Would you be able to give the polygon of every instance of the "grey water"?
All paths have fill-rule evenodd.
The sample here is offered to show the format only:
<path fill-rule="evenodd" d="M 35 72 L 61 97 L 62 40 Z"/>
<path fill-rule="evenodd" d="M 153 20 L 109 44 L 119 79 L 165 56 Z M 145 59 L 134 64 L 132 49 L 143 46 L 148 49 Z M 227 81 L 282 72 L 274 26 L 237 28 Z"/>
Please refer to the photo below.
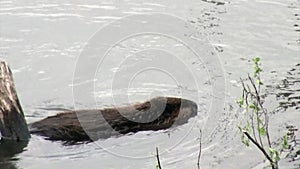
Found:
<path fill-rule="evenodd" d="M 273 140 L 279 140 L 286 124 L 291 124 L 300 127 L 299 101 L 300 57 L 300 0 L 234 0 L 219 1 L 199 0 L 177 1 L 140 1 L 134 0 L 118 1 L 72 0 L 48 1 L 34 0 L 28 1 L 0 0 L 0 59 L 8 62 L 13 72 L 16 87 L 28 124 L 66 110 L 89 108 L 99 108 L 138 102 L 160 95 L 182 96 L 197 102 L 199 108 L 197 117 L 191 119 L 187 124 L 162 131 L 149 131 L 126 135 L 122 137 L 99 140 L 94 143 L 64 146 L 61 142 L 52 142 L 38 136 L 33 136 L 23 151 L 13 151 L 11 157 L 1 161 L 3 168 L 29 169 L 84 168 L 113 168 L 148 169 L 156 167 L 155 147 L 159 148 L 162 168 L 197 168 L 196 164 L 199 150 L 199 129 L 203 130 L 202 145 L 201 168 L 262 168 L 264 156 L 252 146 L 248 148 L 240 143 L 240 135 L 237 128 L 243 117 L 235 102 L 240 96 L 241 90 L 240 78 L 252 72 L 251 58 L 257 56 L 261 58 L 263 72 L 262 77 L 269 93 L 268 108 L 272 109 L 281 106 L 286 108 L 272 115 L 271 131 Z M 297 164 L 283 160 L 282 164 L 283 168 L 297 168 Z"/>

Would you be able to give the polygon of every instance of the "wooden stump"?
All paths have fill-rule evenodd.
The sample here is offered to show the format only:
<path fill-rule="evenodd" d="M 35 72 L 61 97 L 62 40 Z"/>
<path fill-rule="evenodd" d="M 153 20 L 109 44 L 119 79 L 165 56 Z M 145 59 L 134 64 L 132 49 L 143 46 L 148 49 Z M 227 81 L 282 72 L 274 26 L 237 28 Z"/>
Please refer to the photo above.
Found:
<path fill-rule="evenodd" d="M 27 124 L 16 92 L 15 87 L 13 80 L 12 73 L 9 67 L 6 62 L 2 61 L 0 61 L 0 139 L 10 140 L 14 140 L 18 141 L 23 140 L 28 140 L 30 137 L 30 133 L 29 133 Z"/>

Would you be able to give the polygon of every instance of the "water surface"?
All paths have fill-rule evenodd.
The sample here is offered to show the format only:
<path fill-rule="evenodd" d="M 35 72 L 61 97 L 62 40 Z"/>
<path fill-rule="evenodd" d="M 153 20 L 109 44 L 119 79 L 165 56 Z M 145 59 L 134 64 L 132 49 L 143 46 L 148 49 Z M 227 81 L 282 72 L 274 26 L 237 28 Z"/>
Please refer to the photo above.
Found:
<path fill-rule="evenodd" d="M 65 110 L 96 107 L 108 107 L 113 105 L 111 97 L 114 93 L 119 98 L 118 104 L 127 104 L 126 100 L 122 102 L 123 93 L 128 93 L 132 102 L 143 100 L 156 95 L 179 95 L 183 92 L 187 98 L 197 101 L 199 108 L 198 116 L 190 120 L 188 124 L 165 131 L 148 131 L 122 137 L 103 140 L 90 144 L 65 146 L 58 142 L 47 141 L 40 137 L 33 136 L 24 151 L 14 156 L 9 164 L 16 168 L 44 169 L 63 168 L 131 168 L 155 168 L 155 146 L 160 148 L 162 168 L 196 168 L 199 142 L 199 129 L 207 127 L 213 133 L 203 139 L 201 164 L 202 168 L 250 168 L 259 165 L 263 156 L 254 148 L 245 148 L 240 142 L 237 126 L 242 118 L 233 102 L 241 95 L 239 78 L 251 72 L 252 65 L 249 60 L 254 56 L 261 56 L 264 71 L 263 78 L 266 83 L 274 86 L 282 84 L 282 80 L 292 77 L 295 83 L 282 88 L 270 87 L 267 91 L 277 94 L 289 90 L 293 98 L 280 97 L 280 101 L 271 96 L 269 107 L 274 108 L 282 102 L 294 101 L 297 106 L 292 106 L 286 110 L 273 116 L 275 127 L 271 129 L 275 140 L 279 138 L 281 129 L 287 124 L 299 125 L 299 100 L 299 73 L 288 74 L 299 71 L 300 55 L 299 23 L 300 19 L 300 6 L 297 0 L 282 1 L 259 0 L 251 1 L 244 0 L 230 1 L 186 1 L 142 2 L 133 0 L 123 1 L 71 1 L 26 1 L 0 0 L 0 58 L 6 60 L 12 68 L 17 89 L 25 114 L 27 122 L 33 122 Z M 77 60 L 88 41 L 94 34 L 106 25 L 126 16 L 149 13 L 164 13 L 181 18 L 192 26 L 186 33 L 191 39 L 204 38 L 210 48 L 198 47 L 209 51 L 211 58 L 218 58 L 225 80 L 225 84 L 217 84 L 225 87 L 224 93 L 226 97 L 217 112 L 211 111 L 212 98 L 217 97 L 212 94 L 213 80 L 221 75 L 207 72 L 207 67 L 210 63 L 201 62 L 192 52 L 172 39 L 159 36 L 138 36 L 128 39 L 114 47 L 109 54 L 104 73 L 99 70 L 95 74 L 95 90 L 88 93 L 96 99 L 94 101 L 73 99 L 73 87 L 80 84 L 73 84 Z M 133 79 L 128 91 L 122 83 L 117 83 L 112 94 L 110 89 L 111 75 L 118 71 L 132 73 L 136 64 L 141 65 L 149 60 L 158 62 L 162 57 L 161 63 L 171 65 L 171 61 L 178 58 L 190 69 L 201 89 L 194 86 L 193 78 L 186 77 L 179 86 L 168 74 L 150 70 L 146 76 L 140 75 Z M 140 53 L 128 58 L 122 66 L 118 66 L 119 61 L 134 52 L 155 47 L 170 53 L 158 52 Z M 206 117 L 218 112 L 218 117 L 213 124 L 205 124 Z M 177 70 L 183 70 L 179 63 Z M 287 169 L 291 163 L 285 163 Z M 117 35 L 107 34 L 112 37 Z M 171 58 L 176 54 L 177 58 Z"/>

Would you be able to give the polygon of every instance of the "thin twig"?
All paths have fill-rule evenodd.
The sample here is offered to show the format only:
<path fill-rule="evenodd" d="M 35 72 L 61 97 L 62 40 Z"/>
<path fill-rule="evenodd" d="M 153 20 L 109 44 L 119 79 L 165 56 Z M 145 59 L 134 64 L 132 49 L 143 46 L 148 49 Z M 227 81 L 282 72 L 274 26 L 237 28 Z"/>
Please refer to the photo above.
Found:
<path fill-rule="evenodd" d="M 157 146 L 156 149 L 156 154 L 158 166 L 158 169 L 162 169 L 161 166 L 159 157 L 158 148 Z"/>
<path fill-rule="evenodd" d="M 255 92 L 255 94 L 256 102 L 257 102 L 255 106 L 257 107 L 259 104 L 260 106 L 263 110 L 261 103 L 260 96 L 256 86 L 253 80 L 248 73 L 248 79 L 249 79 L 252 86 Z M 252 110 L 255 112 L 256 116 L 257 126 L 258 130 L 261 130 L 260 129 L 260 120 L 258 111 L 260 110 Z M 261 134 L 260 133 L 258 134 L 260 145 L 264 150 L 264 146 L 262 142 Z M 263 114 L 266 116 L 266 113 Z M 259 132 L 261 131 L 257 131 Z"/>
<path fill-rule="evenodd" d="M 270 124 L 266 123 L 266 128 L 265 126 L 266 130 L 266 134 L 269 147 L 271 148 L 271 144 L 269 132 L 269 125 Z M 266 116 L 266 118 L 270 118 L 267 116 Z M 270 119 L 268 119 L 268 120 L 269 120 Z"/>
<path fill-rule="evenodd" d="M 243 87 L 243 91 L 242 98 L 245 98 L 245 92 L 246 94 L 244 83 L 241 77 L 240 80 Z"/>
<path fill-rule="evenodd" d="M 248 95 L 250 95 L 250 97 L 253 97 L 253 94 L 252 94 L 249 86 L 247 84 L 248 89 L 246 88 L 243 80 L 241 79 L 243 78 L 240 78 L 243 88 L 243 95 L 245 91 L 246 95 L 245 96 L 245 102 L 248 108 L 249 104 L 248 99 Z M 255 141 L 257 142 L 257 139 L 255 131 L 256 131 L 254 127 L 254 118 L 252 114 L 250 115 L 251 121 L 251 123 L 252 133 Z M 243 97 L 244 99 L 244 94 Z"/>
<path fill-rule="evenodd" d="M 266 151 L 250 136 L 248 132 L 245 131 L 243 132 L 252 143 L 256 145 L 261 152 L 262 152 L 272 165 L 273 165 L 273 161 Z"/>
<path fill-rule="evenodd" d="M 253 87 L 254 88 L 257 100 L 260 101 L 260 97 L 257 89 L 255 84 L 253 80 L 248 73 L 248 79 L 249 79 L 251 84 Z"/>
<path fill-rule="evenodd" d="M 198 159 L 197 163 L 198 169 L 201 169 L 200 164 L 201 155 L 202 149 L 202 140 L 201 142 L 202 138 L 202 131 L 200 128 L 199 142 L 199 150 Z"/>
<path fill-rule="evenodd" d="M 256 95 L 257 102 L 262 110 L 263 113 L 265 117 L 265 124 L 267 125 L 266 129 L 266 133 L 268 144 L 268 145 L 271 149 L 271 144 L 268 128 L 268 114 L 267 112 L 263 107 L 260 97 L 259 92 L 256 87 L 255 83 L 254 83 L 252 78 L 251 78 L 249 74 L 248 73 L 248 77 L 255 91 Z"/>

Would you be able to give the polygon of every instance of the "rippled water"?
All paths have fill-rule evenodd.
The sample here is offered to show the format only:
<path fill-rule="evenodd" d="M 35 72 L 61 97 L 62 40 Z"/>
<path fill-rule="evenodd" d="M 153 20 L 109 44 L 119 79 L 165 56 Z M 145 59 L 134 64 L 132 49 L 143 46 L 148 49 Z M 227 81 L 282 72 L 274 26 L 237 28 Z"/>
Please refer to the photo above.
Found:
<path fill-rule="evenodd" d="M 210 130 L 203 138 L 201 168 L 251 168 L 261 163 L 262 155 L 254 148 L 245 148 L 240 142 L 237 127 L 242 116 L 238 114 L 234 102 L 240 95 L 239 77 L 244 76 L 251 71 L 250 57 L 261 56 L 264 70 L 263 78 L 269 86 L 266 90 L 270 93 L 269 107 L 273 108 L 279 105 L 293 105 L 273 116 L 274 121 L 273 136 L 275 140 L 279 138 L 281 129 L 288 123 L 300 127 L 299 104 L 299 78 L 300 48 L 300 5 L 298 0 L 278 1 L 261 0 L 249 1 L 245 0 L 229 1 L 185 1 L 143 2 L 130 0 L 122 2 L 118 1 L 42 1 L 10 1 L 0 0 L 0 58 L 6 60 L 12 68 L 18 93 L 28 123 L 33 122 L 61 111 L 77 108 L 94 108 L 96 101 L 98 107 L 107 107 L 113 105 L 112 95 L 117 98 L 119 104 L 127 104 L 127 100 L 123 98 L 125 92 L 132 102 L 144 100 L 156 95 L 182 95 L 197 102 L 199 107 L 198 116 L 190 120 L 188 124 L 165 131 L 154 132 L 150 131 L 104 140 L 89 144 L 65 146 L 58 142 L 47 141 L 40 137 L 33 136 L 24 151 L 4 163 L 13 168 L 47 169 L 62 168 L 155 168 L 155 147 L 159 147 L 161 161 L 163 168 L 196 168 L 199 142 L 199 128 Z M 111 23 L 119 20 L 126 16 L 151 13 L 163 13 L 178 17 L 191 25 L 177 28 L 185 31 L 183 36 L 201 42 L 209 42 L 207 46 L 198 46 L 206 60 L 199 60 L 197 56 L 179 42 L 163 36 L 145 35 L 128 38 L 114 46 L 108 54 L 103 66 L 95 71 L 94 80 L 78 83 L 74 73 L 78 68 L 78 60 L 89 41 L 100 30 Z M 111 80 L 116 72 L 122 72 L 119 78 L 136 73 L 134 68 L 148 64 L 148 60 L 165 65 L 176 75 L 191 70 L 193 77 L 181 75 L 180 85 L 166 73 L 159 71 L 148 71 L 147 74 L 139 73 L 132 79 L 124 79 L 130 82 L 130 86 L 118 80 L 112 92 L 110 89 Z M 91 82 L 95 84 L 93 91 L 81 91 L 93 96 L 94 100 L 73 98 L 73 88 Z M 210 57 L 218 60 L 222 66 L 219 71 L 225 78 L 225 84 L 213 84 L 220 74 L 208 71 Z M 214 85 L 225 86 L 225 99 L 219 104 L 210 101 L 218 97 L 211 91 Z M 212 124 L 205 123 L 208 117 L 214 117 L 214 113 L 218 116 Z M 116 38 L 119 34 L 107 34 L 105 38 Z M 140 52 L 150 48 L 160 49 L 160 51 Z M 292 164 L 287 162 L 283 164 L 289 169 Z M 165 27 L 172 23 L 165 22 L 160 27 Z M 195 79 L 200 88 L 193 84 Z M 173 35 L 179 32 L 169 32 Z M 215 106 L 218 112 L 213 112 Z M 122 60 L 126 61 L 119 66 Z"/>

